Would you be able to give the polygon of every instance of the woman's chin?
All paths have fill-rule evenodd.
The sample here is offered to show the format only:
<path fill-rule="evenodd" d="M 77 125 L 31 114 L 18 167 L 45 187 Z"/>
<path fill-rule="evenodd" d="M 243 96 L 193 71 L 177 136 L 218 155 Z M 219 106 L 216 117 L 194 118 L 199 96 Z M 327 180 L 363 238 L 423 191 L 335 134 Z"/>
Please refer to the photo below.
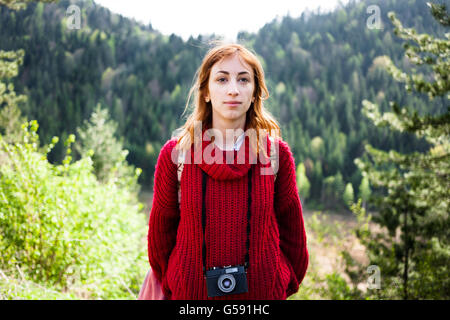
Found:
<path fill-rule="evenodd" d="M 241 118 L 246 115 L 238 111 L 229 111 L 224 114 L 224 119 L 231 120 L 229 121 L 233 120 L 233 121 L 237 120 Z"/>

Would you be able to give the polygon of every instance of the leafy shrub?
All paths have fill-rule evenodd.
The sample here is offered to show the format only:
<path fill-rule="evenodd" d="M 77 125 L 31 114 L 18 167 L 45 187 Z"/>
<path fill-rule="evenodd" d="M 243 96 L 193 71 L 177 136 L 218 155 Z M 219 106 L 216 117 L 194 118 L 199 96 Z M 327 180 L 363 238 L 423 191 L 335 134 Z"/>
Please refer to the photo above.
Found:
<path fill-rule="evenodd" d="M 358 297 L 354 295 L 353 291 L 342 276 L 335 272 L 325 275 L 326 284 L 326 288 L 321 288 L 322 294 L 325 297 L 332 300 L 352 300 Z"/>
<path fill-rule="evenodd" d="M 56 165 L 49 163 L 45 154 L 38 151 L 37 121 L 31 121 L 28 125 L 24 125 L 24 143 L 8 144 L 0 137 L 0 252 L 0 267 L 4 270 L 15 270 L 17 265 L 33 281 L 65 290 L 69 288 L 83 288 L 89 298 L 134 298 L 144 277 L 147 268 L 145 242 L 145 216 L 141 213 L 142 207 L 127 188 L 119 187 L 114 180 L 104 184 L 98 181 L 93 171 L 92 160 L 88 155 L 75 162 L 71 163 L 70 146 L 76 139 L 72 134 L 66 142 L 67 154 L 62 164 Z M 48 154 L 58 140 L 55 136 L 47 150 Z M 136 171 L 135 180 L 140 172 Z"/>

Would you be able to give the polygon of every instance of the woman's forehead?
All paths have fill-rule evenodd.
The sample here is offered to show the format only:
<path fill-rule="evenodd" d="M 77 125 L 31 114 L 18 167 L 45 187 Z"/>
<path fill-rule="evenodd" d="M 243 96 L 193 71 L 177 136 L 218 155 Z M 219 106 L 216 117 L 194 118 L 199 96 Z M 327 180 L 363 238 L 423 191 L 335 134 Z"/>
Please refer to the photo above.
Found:
<path fill-rule="evenodd" d="M 241 57 L 236 53 L 231 56 L 225 57 L 214 64 L 211 70 L 211 73 L 219 73 L 217 72 L 224 71 L 230 73 L 235 73 L 239 74 L 241 72 L 245 71 L 251 74 L 253 74 L 252 68 L 249 64 L 245 62 L 243 58 Z"/>

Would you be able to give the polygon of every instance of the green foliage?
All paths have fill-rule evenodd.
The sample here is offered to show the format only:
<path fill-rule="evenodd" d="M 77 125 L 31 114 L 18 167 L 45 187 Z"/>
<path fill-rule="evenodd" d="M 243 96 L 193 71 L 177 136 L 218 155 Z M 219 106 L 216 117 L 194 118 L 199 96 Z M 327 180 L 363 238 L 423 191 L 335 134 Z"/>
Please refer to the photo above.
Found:
<path fill-rule="evenodd" d="M 351 183 L 347 183 L 347 184 L 344 191 L 343 196 L 343 200 L 346 205 L 350 206 L 354 201 L 354 192 L 353 187 Z"/>
<path fill-rule="evenodd" d="M 62 0 L 52 5 L 29 3 L 27 10 L 13 11 L 4 6 L 0 7 L 0 39 L 3 49 L 13 51 L 23 49 L 28 53 L 20 76 L 12 81 L 18 92 L 26 92 L 28 100 L 20 109 L 26 118 L 39 120 L 41 140 L 48 141 L 55 135 L 66 137 L 77 130 L 93 112 L 97 103 L 108 107 L 111 117 L 117 124 L 117 136 L 123 137 L 123 149 L 128 149 L 127 162 L 143 170 L 138 181 L 147 189 L 151 189 L 157 153 L 148 152 L 147 145 L 160 146 L 170 137 L 173 130 L 184 122 L 182 114 L 195 72 L 208 48 L 208 37 L 202 36 L 184 41 L 176 35 L 165 36 L 150 27 L 113 13 L 99 5 L 93 6 L 91 1 Z M 322 175 L 307 175 L 311 186 L 309 203 L 320 203 L 323 178 L 341 173 L 345 184 L 351 182 L 355 189 L 361 182 L 353 159 L 362 155 L 365 141 L 383 150 L 394 149 L 405 153 L 424 149 L 424 145 L 415 139 L 378 128 L 366 120 L 361 113 L 361 100 L 379 101 L 381 110 L 385 110 L 390 106 L 384 97 L 398 97 L 399 103 L 416 106 L 421 113 L 429 107 L 417 97 L 403 93 L 401 84 L 396 83 L 385 71 L 372 63 L 376 57 L 390 56 L 396 65 L 409 65 L 401 59 L 402 46 L 395 38 L 392 27 L 387 24 L 383 30 L 368 30 L 363 24 L 368 14 L 360 8 L 371 4 L 369 0 L 356 3 L 352 2 L 328 14 L 313 13 L 296 18 L 288 17 L 269 23 L 257 33 L 241 33 L 240 41 L 252 47 L 264 65 L 271 97 L 266 104 L 279 121 L 285 138 L 290 145 L 296 159 L 309 159 L 320 162 Z M 389 0 L 379 4 L 381 13 L 395 10 L 407 22 L 433 34 L 439 34 L 443 31 L 433 27 L 431 15 L 425 13 L 426 4 L 420 0 L 407 2 Z M 78 5 L 82 12 L 80 31 L 67 28 L 64 13 L 70 4 Z M 65 155 L 65 148 L 58 143 L 48 156 L 51 162 L 61 162 Z M 431 104 L 434 112 L 442 111 L 442 102 L 438 99 Z M 11 4 L 23 1 L 4 1 L 0 4 Z M 315 137 L 322 139 L 322 144 L 317 146 Z"/>
<path fill-rule="evenodd" d="M 364 208 L 366 208 L 366 204 L 370 197 L 371 193 L 370 185 L 369 180 L 367 177 L 368 176 L 363 176 L 360 187 L 359 188 L 359 197 L 362 201 Z"/>
<path fill-rule="evenodd" d="M 303 201 L 307 199 L 309 197 L 310 193 L 310 184 L 308 179 L 306 175 L 305 167 L 303 163 L 300 163 L 297 167 L 296 173 L 297 179 L 297 183 L 300 196 Z"/>
<path fill-rule="evenodd" d="M 319 243 L 321 243 L 327 238 L 332 242 L 338 241 L 340 234 L 341 229 L 343 224 L 337 223 L 333 224 L 329 223 L 329 217 L 325 214 L 320 211 L 315 211 L 308 221 L 308 227 L 314 234 L 314 239 Z"/>
<path fill-rule="evenodd" d="M 334 208 L 343 206 L 343 196 L 345 189 L 345 184 L 342 175 L 339 171 L 335 176 L 330 176 L 324 179 L 322 189 L 322 203 L 329 208 Z"/>
<path fill-rule="evenodd" d="M 357 298 L 358 296 L 355 297 L 353 291 L 342 276 L 335 272 L 332 273 L 325 276 L 326 283 L 326 288 L 321 289 L 323 296 L 329 299 L 334 300 L 351 300 Z"/>
<path fill-rule="evenodd" d="M 0 79 L 5 79 L 16 77 L 18 74 L 19 66 L 23 63 L 24 55 L 24 50 L 10 51 L 6 51 L 0 50 Z M 1 104 L 9 99 L 5 96 L 4 92 L 5 91 L 1 91 L 2 97 Z M 6 89 L 2 87 L 2 90 Z"/>
<path fill-rule="evenodd" d="M 437 96 L 440 96 L 450 91 L 450 83 L 448 77 L 448 71 L 450 68 L 450 62 L 448 58 L 450 55 L 450 48 L 449 44 L 450 34 L 446 34 L 446 39 L 439 39 L 427 34 L 419 34 L 412 28 L 404 28 L 393 12 L 388 15 L 395 27 L 394 33 L 401 38 L 416 43 L 412 46 L 408 41 L 404 45 L 406 50 L 405 54 L 408 58 L 410 62 L 418 66 L 426 65 L 430 67 L 433 73 L 433 81 L 428 81 L 424 74 L 416 71 L 411 75 L 401 71 L 389 59 L 388 70 L 397 81 L 405 83 L 405 89 L 410 92 L 414 89 L 415 91 L 428 94 L 429 98 L 432 99 Z"/>
<path fill-rule="evenodd" d="M 325 147 L 323 139 L 320 137 L 314 137 L 311 141 L 311 152 L 314 159 L 318 160 L 322 160 L 325 154 Z"/>
<path fill-rule="evenodd" d="M 383 277 L 382 288 L 373 292 L 368 292 L 368 296 L 396 299 L 448 299 L 450 295 L 450 283 L 448 279 L 448 267 L 450 263 L 449 225 L 450 185 L 450 109 L 440 114 L 430 114 L 420 115 L 417 110 L 411 111 L 411 107 L 400 109 L 396 102 L 391 102 L 392 112 L 380 112 L 378 105 L 366 100 L 363 104 L 365 114 L 378 126 L 385 126 L 396 131 L 412 133 L 418 137 L 426 140 L 429 145 L 423 152 L 402 153 L 392 150 L 388 152 L 380 150 L 370 145 L 366 145 L 366 151 L 369 156 L 368 160 L 358 159 L 354 161 L 377 191 L 373 201 L 379 213 L 372 219 L 380 228 L 379 232 L 359 231 L 358 235 L 367 247 L 370 263 L 378 266 Z M 405 43 L 405 54 L 410 62 L 420 67 L 426 65 L 425 69 L 411 69 L 411 75 L 399 70 L 389 59 L 386 68 L 394 79 L 405 84 L 405 89 L 427 94 L 428 98 L 432 100 L 447 95 L 450 90 L 450 80 L 448 76 L 450 52 L 449 32 L 445 34 L 446 39 L 439 39 L 427 34 L 418 34 L 413 28 L 405 28 L 391 12 L 389 16 L 395 27 L 395 34 L 413 43 Z M 359 212 L 362 208 L 354 207 L 354 212 Z M 441 21 L 443 16 L 439 15 Z"/>
<path fill-rule="evenodd" d="M 23 62 L 24 54 L 23 50 L 5 52 L 0 50 L 0 134 L 4 135 L 8 142 L 14 142 L 22 140 L 22 135 L 21 125 L 25 120 L 21 115 L 19 105 L 23 104 L 27 100 L 25 95 L 16 95 L 13 84 L 11 83 L 7 84 L 7 81 L 12 78 L 17 76 L 19 67 Z"/>
<path fill-rule="evenodd" d="M 25 140 L 21 143 L 8 144 L 1 137 L 0 144 L 1 165 L 0 170 L 0 249 L 2 253 L 0 259 L 0 268 L 4 270 L 15 270 L 18 265 L 31 281 L 49 285 L 59 289 L 76 288 L 83 288 L 91 298 L 135 298 L 147 267 L 145 255 L 145 218 L 141 212 L 142 206 L 137 204 L 133 196 L 128 189 L 121 187 L 113 181 L 103 184 L 99 182 L 93 172 L 93 162 L 89 156 L 72 163 L 69 151 L 61 165 L 50 164 L 45 155 L 38 151 L 37 121 L 32 121 L 23 127 Z M 65 144 L 68 151 L 74 140 L 74 136 L 70 135 Z M 56 136 L 48 147 L 50 152 L 57 140 Z"/>
<path fill-rule="evenodd" d="M 139 191 L 139 186 L 135 176 L 140 174 L 141 170 L 127 164 L 125 160 L 129 150 L 123 150 L 123 141 L 119 141 L 115 136 L 117 132 L 118 125 L 115 121 L 111 120 L 107 109 L 102 109 L 99 103 L 96 107 L 88 121 L 84 121 L 84 127 L 76 129 L 80 140 L 75 145 L 75 149 L 81 157 L 90 156 L 93 162 L 94 172 L 98 180 L 103 183 L 114 180 L 116 184 L 131 190 L 137 195 Z"/>
<path fill-rule="evenodd" d="M 357 225 L 351 230 L 358 238 L 362 245 L 367 247 L 370 243 L 369 238 L 371 234 L 369 227 L 369 223 L 372 218 L 370 214 L 366 214 L 366 210 L 361 206 L 361 199 L 359 199 L 357 203 L 352 204 L 350 208 L 356 217 L 357 221 Z M 365 266 L 355 260 L 348 251 L 344 250 L 341 253 L 343 258 L 345 262 L 345 272 L 349 277 L 355 289 L 358 285 L 359 284 L 366 280 L 365 277 Z"/>
<path fill-rule="evenodd" d="M 17 278 L 8 276 L 0 270 L 0 300 L 73 300 L 77 299 L 76 295 L 72 293 L 63 293 L 56 288 L 52 288 L 48 286 L 44 286 L 26 279 L 24 274 L 19 271 L 21 278 Z"/>
<path fill-rule="evenodd" d="M 6 6 L 7 7 L 13 10 L 18 10 L 25 9 L 27 4 L 28 3 L 32 1 L 46 2 L 48 3 L 51 2 L 55 2 L 55 0 L 0 0 L 0 5 Z"/>

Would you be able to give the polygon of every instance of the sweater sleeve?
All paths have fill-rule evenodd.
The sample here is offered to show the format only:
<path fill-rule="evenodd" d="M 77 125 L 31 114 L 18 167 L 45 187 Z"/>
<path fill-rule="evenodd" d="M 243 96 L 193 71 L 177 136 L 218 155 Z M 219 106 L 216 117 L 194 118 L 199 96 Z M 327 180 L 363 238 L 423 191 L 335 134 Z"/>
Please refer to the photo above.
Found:
<path fill-rule="evenodd" d="M 287 297 L 298 291 L 299 286 L 305 276 L 309 260 L 306 235 L 302 211 L 302 207 L 299 196 L 296 178 L 296 168 L 295 161 L 288 145 L 285 141 L 279 141 L 279 167 L 275 184 L 275 198 L 274 202 L 280 236 L 280 248 L 290 265 L 291 271 L 291 279 L 287 291 Z"/>
<path fill-rule="evenodd" d="M 149 219 L 148 240 L 148 255 L 150 264 L 156 277 L 162 285 L 163 292 L 167 296 L 171 296 L 164 279 L 168 264 L 170 254 L 175 245 L 176 239 L 177 229 L 179 221 L 179 211 L 177 193 L 177 163 L 172 161 L 172 152 L 177 140 L 169 140 L 162 148 L 159 155 L 155 169 L 152 206 Z"/>

